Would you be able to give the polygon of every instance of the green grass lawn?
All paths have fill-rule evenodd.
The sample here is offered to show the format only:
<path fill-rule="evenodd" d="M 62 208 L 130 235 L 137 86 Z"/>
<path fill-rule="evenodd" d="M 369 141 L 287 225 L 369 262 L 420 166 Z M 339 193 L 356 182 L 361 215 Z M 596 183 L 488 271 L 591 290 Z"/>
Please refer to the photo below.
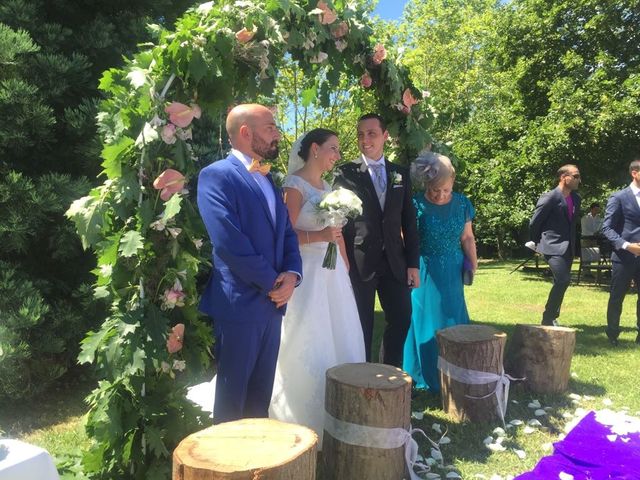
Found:
<path fill-rule="evenodd" d="M 630 295 L 626 300 L 621 323 L 623 330 L 618 348 L 612 349 L 608 343 L 604 331 L 608 294 L 606 288 L 587 284 L 572 284 L 567 291 L 560 318 L 561 324 L 577 329 L 577 343 L 572 365 L 572 379 L 567 394 L 551 396 L 532 396 L 517 386 L 512 387 L 506 421 L 520 419 L 526 422 L 535 416 L 527 404 L 536 398 L 545 407 L 552 407 L 547 416 L 539 418 L 543 426 L 527 434 L 523 425 L 509 430 L 503 443 L 508 450 L 492 453 L 482 442 L 499 424 L 461 424 L 452 422 L 440 409 L 440 398 L 423 392 L 413 400 L 412 411 L 425 413 L 423 420 L 413 420 L 413 426 L 421 428 L 433 439 L 440 437 L 432 429 L 432 423 L 438 423 L 448 430 L 451 443 L 442 447 L 445 464 L 454 466 L 463 478 L 473 479 L 478 473 L 489 479 L 494 473 L 506 477 L 531 469 L 541 457 L 551 452 L 551 444 L 559 439 L 569 419 L 562 416 L 575 413 L 576 408 L 626 410 L 633 415 L 640 416 L 640 398 L 637 377 L 640 366 L 640 346 L 635 343 L 635 298 Z M 82 425 L 86 407 L 82 400 L 89 390 L 85 382 L 68 382 L 33 401 L 14 405 L 0 405 L 0 428 L 10 435 L 45 448 L 55 456 L 62 456 L 80 450 L 88 444 Z M 518 262 L 482 262 L 473 286 L 466 288 L 467 302 L 472 321 L 493 326 L 510 334 L 517 323 L 539 323 L 551 280 L 540 272 L 519 272 L 508 274 Z M 568 395 L 572 393 L 589 396 L 575 404 Z M 378 313 L 377 341 L 382 325 L 382 314 Z M 527 456 L 520 460 L 513 449 L 523 450 Z M 421 442 L 421 454 L 429 454 L 425 443 Z M 443 474 L 447 471 L 435 468 L 435 472 Z"/>

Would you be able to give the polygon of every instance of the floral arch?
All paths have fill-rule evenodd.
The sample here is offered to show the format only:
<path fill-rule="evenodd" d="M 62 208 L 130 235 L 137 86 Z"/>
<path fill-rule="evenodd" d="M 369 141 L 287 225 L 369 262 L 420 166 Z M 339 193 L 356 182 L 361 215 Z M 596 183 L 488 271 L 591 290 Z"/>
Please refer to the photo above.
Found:
<path fill-rule="evenodd" d="M 83 458 L 83 471 L 97 478 L 170 478 L 171 451 L 182 438 L 208 423 L 203 413 L 184 398 L 187 380 L 199 376 L 209 361 L 210 327 L 197 310 L 197 279 L 210 263 L 210 248 L 190 190 L 202 164 L 199 160 L 207 139 L 222 137 L 220 126 L 229 106 L 244 101 L 270 101 L 280 66 L 287 58 L 296 62 L 307 78 L 317 78 L 317 103 L 326 105 L 329 90 L 345 75 L 374 99 L 378 111 L 386 120 L 400 156 L 414 153 L 430 141 L 426 129 L 432 118 L 422 92 L 411 83 L 407 70 L 394 62 L 395 48 L 386 49 L 377 37 L 362 2 L 301 0 L 229 0 L 205 3 L 188 11 L 170 32 L 152 24 L 157 39 L 121 67 L 104 73 L 100 86 L 107 96 L 97 120 L 103 141 L 102 160 L 104 183 L 73 203 L 66 214 L 74 221 L 85 248 L 93 248 L 97 258 L 95 294 L 109 302 L 111 311 L 98 332 L 91 332 L 83 342 L 80 361 L 94 363 L 103 379 L 91 394 L 87 428 L 93 445 Z"/>

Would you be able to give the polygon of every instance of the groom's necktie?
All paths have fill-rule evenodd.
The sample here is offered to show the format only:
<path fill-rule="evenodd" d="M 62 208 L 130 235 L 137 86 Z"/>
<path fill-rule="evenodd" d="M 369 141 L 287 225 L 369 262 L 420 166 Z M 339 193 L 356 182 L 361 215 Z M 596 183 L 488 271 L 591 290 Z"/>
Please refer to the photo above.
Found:
<path fill-rule="evenodd" d="M 378 198 L 381 208 L 384 209 L 386 188 L 387 187 L 386 176 L 386 170 L 383 162 L 377 163 L 371 163 L 370 166 L 372 170 L 373 176 L 373 181 L 374 185 Z"/>

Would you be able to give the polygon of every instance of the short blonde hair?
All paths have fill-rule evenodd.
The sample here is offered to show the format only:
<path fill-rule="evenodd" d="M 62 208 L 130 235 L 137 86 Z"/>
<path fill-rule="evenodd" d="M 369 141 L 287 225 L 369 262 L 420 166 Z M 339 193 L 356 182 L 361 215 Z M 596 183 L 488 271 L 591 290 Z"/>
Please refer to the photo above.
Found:
<path fill-rule="evenodd" d="M 455 170 L 449 158 L 443 155 L 433 152 L 423 152 L 412 162 L 410 171 L 413 184 L 420 189 L 425 189 L 429 187 L 439 185 L 444 181 L 450 179 L 455 179 Z"/>

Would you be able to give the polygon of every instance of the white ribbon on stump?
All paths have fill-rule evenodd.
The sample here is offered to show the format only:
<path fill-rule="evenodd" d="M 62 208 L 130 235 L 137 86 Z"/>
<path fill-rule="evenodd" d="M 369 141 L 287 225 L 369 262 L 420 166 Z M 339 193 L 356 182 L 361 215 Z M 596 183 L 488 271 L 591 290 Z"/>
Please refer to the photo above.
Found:
<path fill-rule="evenodd" d="M 445 375 L 461 383 L 473 385 L 481 385 L 496 382 L 495 389 L 486 395 L 477 397 L 476 396 L 464 395 L 468 398 L 475 399 L 484 399 L 489 397 L 495 395 L 497 402 L 497 412 L 504 426 L 506 412 L 508 404 L 509 389 L 511 380 L 523 380 L 506 374 L 501 367 L 501 374 L 466 369 L 447 362 L 444 358 L 438 356 L 438 369 Z"/>
<path fill-rule="evenodd" d="M 430 467 L 417 461 L 418 453 L 418 443 L 411 437 L 415 433 L 422 434 L 431 444 L 437 446 L 421 429 L 386 428 L 373 427 L 356 424 L 337 419 L 325 411 L 325 422 L 324 429 L 335 439 L 344 443 L 362 447 L 386 449 L 392 449 L 404 447 L 405 460 L 411 480 L 421 480 L 413 469 L 418 467 L 418 473 L 423 474 L 429 472 Z"/>

